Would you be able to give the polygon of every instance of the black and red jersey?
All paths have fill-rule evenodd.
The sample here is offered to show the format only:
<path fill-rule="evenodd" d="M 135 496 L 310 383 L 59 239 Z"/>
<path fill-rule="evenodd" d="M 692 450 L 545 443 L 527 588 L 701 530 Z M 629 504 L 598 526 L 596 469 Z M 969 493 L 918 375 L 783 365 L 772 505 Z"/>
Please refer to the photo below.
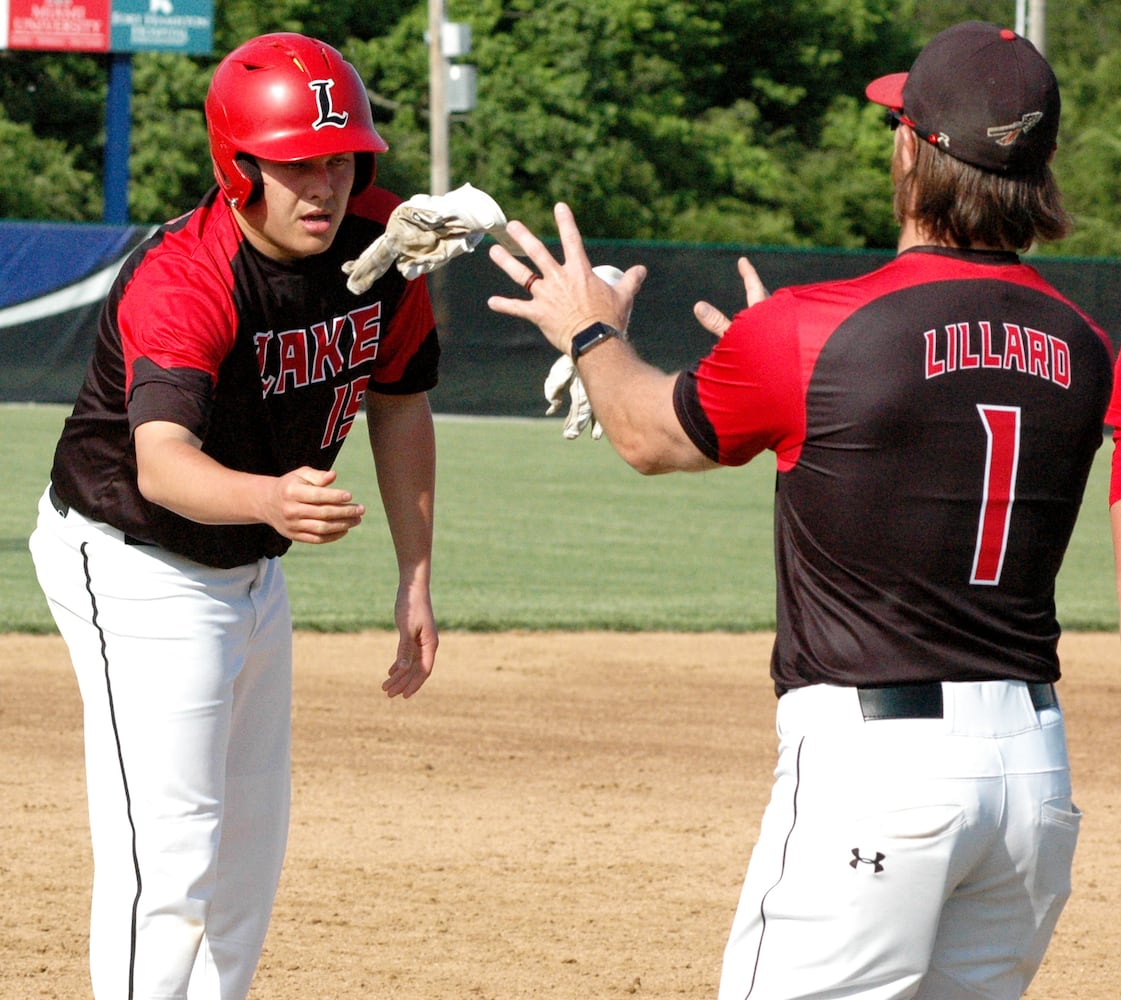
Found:
<path fill-rule="evenodd" d="M 332 246 L 322 254 L 287 262 L 267 258 L 245 240 L 227 203 L 213 190 L 194 211 L 159 228 L 125 261 L 102 310 L 94 356 L 55 453 L 51 479 L 60 498 L 86 516 L 210 566 L 231 567 L 282 554 L 291 543 L 267 525 L 212 526 L 195 523 L 148 501 L 138 491 L 132 431 L 146 420 L 168 420 L 190 429 L 202 442 L 202 450 L 229 469 L 278 476 L 299 467 L 330 468 L 360 409 L 366 391 L 404 395 L 429 390 L 436 384 L 439 347 L 425 279 L 409 282 L 393 267 L 360 296 L 349 291 L 341 268 L 384 232 L 385 221 L 400 199 L 374 187 L 353 199 Z"/>
<path fill-rule="evenodd" d="M 742 464 L 766 448 L 776 452 L 778 467 L 775 509 L 777 631 L 771 669 L 778 691 L 816 683 L 857 685 L 998 679 L 1053 681 L 1059 676 L 1054 588 L 1102 431 L 1112 380 L 1111 345 L 1102 330 L 1013 254 L 919 247 L 858 279 L 790 288 L 739 314 L 710 354 L 677 380 L 674 405 L 687 434 L 708 457 L 725 465 Z"/>

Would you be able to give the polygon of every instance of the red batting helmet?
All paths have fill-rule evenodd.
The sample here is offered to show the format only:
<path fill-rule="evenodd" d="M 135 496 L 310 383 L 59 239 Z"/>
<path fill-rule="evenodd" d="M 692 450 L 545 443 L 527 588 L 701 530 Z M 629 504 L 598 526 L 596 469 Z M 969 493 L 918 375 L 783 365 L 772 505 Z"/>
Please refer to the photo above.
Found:
<path fill-rule="evenodd" d="M 356 153 L 355 193 L 371 182 L 374 172 L 374 154 L 387 151 L 388 146 L 375 129 L 367 92 L 355 68 L 334 48 L 320 41 L 293 32 L 262 35 L 239 46 L 222 60 L 212 77 L 204 107 L 217 184 L 234 205 L 244 207 L 260 195 L 260 177 L 253 157 L 285 162 L 349 152 Z"/>

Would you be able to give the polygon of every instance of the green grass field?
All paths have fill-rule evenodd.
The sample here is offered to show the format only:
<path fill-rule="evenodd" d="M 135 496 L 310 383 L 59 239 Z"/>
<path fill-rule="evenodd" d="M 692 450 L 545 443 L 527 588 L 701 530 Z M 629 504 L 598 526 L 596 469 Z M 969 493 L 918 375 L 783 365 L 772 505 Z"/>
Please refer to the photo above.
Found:
<path fill-rule="evenodd" d="M 560 420 L 508 420 L 437 417 L 439 468 L 433 599 L 443 629 L 767 630 L 774 626 L 774 586 L 771 533 L 774 462 L 766 455 L 741 469 L 646 478 L 630 470 L 604 441 L 562 439 Z M 322 547 L 296 546 L 284 557 L 297 627 L 338 631 L 391 626 L 396 572 L 363 433 L 356 433 L 339 460 L 340 480 L 373 509 L 360 529 L 338 543 Z M 26 543 L 48 473 L 53 447 L 67 407 L 10 405 L 0 408 L 7 471 L 0 495 L 0 631 L 50 631 L 54 628 L 35 580 Z M 1068 630 L 1116 630 L 1117 616 L 1106 498 L 1111 444 L 1100 450 L 1081 515 L 1057 589 L 1060 619 Z"/>

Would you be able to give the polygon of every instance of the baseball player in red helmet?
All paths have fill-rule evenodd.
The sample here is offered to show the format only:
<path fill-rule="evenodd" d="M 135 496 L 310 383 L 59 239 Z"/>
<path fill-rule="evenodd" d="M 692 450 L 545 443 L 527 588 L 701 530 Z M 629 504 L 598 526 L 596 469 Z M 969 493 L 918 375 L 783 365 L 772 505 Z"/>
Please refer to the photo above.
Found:
<path fill-rule="evenodd" d="M 749 306 L 730 322 L 708 303 L 697 303 L 697 318 L 721 339 L 691 370 L 669 375 L 643 363 L 623 332 L 646 270 L 634 266 L 614 287 L 594 277 L 571 210 L 557 205 L 563 264 L 519 222 L 508 231 L 529 254 L 527 263 L 494 246 L 491 257 L 529 296 L 490 299 L 492 309 L 537 323 L 551 344 L 574 359 L 596 417 L 621 457 L 644 474 L 740 465 L 767 449 L 776 456 L 775 545 L 778 607 L 771 671 L 778 696 L 776 776 L 725 950 L 720 999 L 1015 1000 L 1029 987 L 1067 897 L 1080 815 L 1074 807 L 1058 681 L 1055 583 L 1102 434 L 1112 375 L 1111 346 L 1103 331 L 1017 256 L 1035 240 L 1059 238 L 1068 226 L 1050 168 L 1061 104 L 1054 74 L 1029 41 L 991 24 L 970 21 L 933 37 L 908 72 L 879 79 L 866 92 L 889 110 L 899 243 L 894 261 L 860 278 L 783 289 L 769 297 L 748 260 L 739 262 Z"/>
<path fill-rule="evenodd" d="M 295 542 L 322 544 L 340 540 L 361 523 L 368 509 L 330 468 L 364 410 L 381 498 L 400 568 L 395 610 L 400 644 L 382 687 L 389 697 L 415 695 L 433 668 L 438 638 L 430 596 L 435 448 L 427 391 L 436 384 L 439 347 L 426 284 L 391 269 L 359 296 L 348 290 L 342 266 L 378 238 L 399 199 L 372 185 L 377 155 L 386 151 L 358 73 L 333 47 L 300 34 L 255 37 L 228 55 L 214 72 L 205 108 L 217 185 L 193 211 L 162 226 L 126 261 L 103 307 L 94 357 L 57 447 L 31 545 L 39 580 L 71 655 L 82 695 L 94 875 L 90 945 L 93 990 L 100 1000 L 233 1000 L 247 996 L 267 928 L 286 844 L 290 788 L 291 614 L 279 557 Z"/>

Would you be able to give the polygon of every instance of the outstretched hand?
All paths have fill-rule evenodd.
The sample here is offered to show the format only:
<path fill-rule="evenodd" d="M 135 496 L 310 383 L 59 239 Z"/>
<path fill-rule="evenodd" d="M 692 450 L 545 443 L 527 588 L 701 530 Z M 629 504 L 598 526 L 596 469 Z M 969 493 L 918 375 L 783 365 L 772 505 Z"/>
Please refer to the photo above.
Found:
<path fill-rule="evenodd" d="M 717 337 L 722 337 L 731 324 L 731 319 L 711 303 L 701 300 L 694 305 L 694 315 L 702 327 Z M 740 257 L 737 262 L 737 267 L 744 284 L 747 306 L 750 307 L 766 299 L 769 295 L 754 267 L 746 257 Z"/>

